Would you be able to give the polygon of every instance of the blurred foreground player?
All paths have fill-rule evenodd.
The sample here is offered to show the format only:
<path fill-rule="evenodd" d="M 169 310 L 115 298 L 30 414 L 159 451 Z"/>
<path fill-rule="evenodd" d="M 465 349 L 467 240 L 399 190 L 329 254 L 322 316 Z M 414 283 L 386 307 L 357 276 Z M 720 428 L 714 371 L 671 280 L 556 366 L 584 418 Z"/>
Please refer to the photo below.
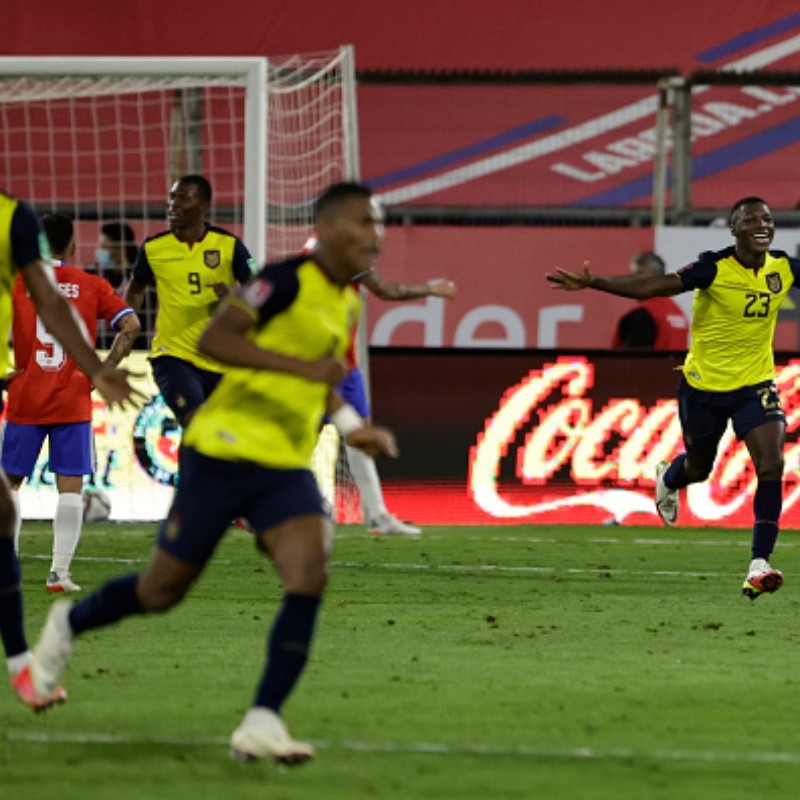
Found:
<path fill-rule="evenodd" d="M 730 209 L 729 225 L 736 244 L 718 252 L 703 252 L 695 262 L 672 274 L 657 276 L 594 276 L 585 265 L 581 275 L 560 269 L 545 277 L 556 288 L 571 290 L 590 288 L 621 296 L 642 299 L 655 296 L 672 296 L 694 290 L 691 346 L 684 363 L 678 393 L 679 413 L 686 450 L 670 463 L 658 465 L 656 481 L 656 508 L 663 521 L 670 526 L 678 521 L 679 489 L 708 478 L 729 419 L 738 439 L 744 441 L 754 465 L 757 483 L 753 504 L 752 558 L 741 592 L 751 599 L 780 588 L 784 578 L 768 562 L 777 540 L 782 503 L 782 484 L 786 419 L 774 381 L 773 339 L 779 308 L 790 288 L 800 282 L 800 262 L 781 251 L 769 251 L 775 232 L 774 218 L 765 200 L 752 196 L 738 200 Z"/>
<path fill-rule="evenodd" d="M 17 273 L 21 275 L 44 327 L 67 351 L 110 405 L 123 404 L 137 395 L 128 384 L 128 372 L 116 368 L 111 362 L 101 363 L 96 354 L 85 338 L 77 318 L 68 303 L 59 292 L 43 259 L 49 258 L 49 250 L 37 217 L 30 207 L 7 195 L 0 193 L 0 295 L 9 296 Z M 0 633 L 14 690 L 20 700 L 35 711 L 40 711 L 66 699 L 66 692 L 54 683 L 46 693 L 35 692 L 30 671 L 31 656 L 24 633 L 21 573 L 14 545 L 16 514 L 5 473 L 0 473 Z M 0 327 L 7 330 L 9 321 L 2 318 Z M 9 309 L 8 305 L 0 304 L 0 308 Z"/>
<path fill-rule="evenodd" d="M 52 692 L 66 666 L 75 636 L 133 615 L 164 611 L 179 603 L 203 570 L 233 518 L 243 516 L 250 521 L 258 546 L 275 565 L 285 593 L 268 641 L 268 659 L 253 702 L 231 740 L 232 755 L 243 760 L 266 758 L 291 765 L 313 757 L 312 746 L 292 739 L 280 717 L 281 707 L 304 670 L 327 577 L 327 567 L 333 536 L 333 523 L 309 466 L 321 416 L 327 411 L 344 440 L 371 452 L 397 455 L 394 439 L 388 430 L 371 427 L 332 390 L 346 372 L 344 360 L 362 303 L 351 281 L 371 268 L 378 255 L 384 233 L 383 218 L 367 187 L 343 182 L 330 187 L 319 197 L 315 212 L 316 245 L 312 254 L 265 267 L 246 287 L 223 304 L 199 340 L 200 351 L 228 365 L 220 384 L 195 414 L 186 431 L 180 457 L 180 479 L 170 513 L 159 529 L 157 547 L 145 571 L 111 580 L 81 603 L 55 602 L 35 650 L 32 673 L 39 691 Z"/>

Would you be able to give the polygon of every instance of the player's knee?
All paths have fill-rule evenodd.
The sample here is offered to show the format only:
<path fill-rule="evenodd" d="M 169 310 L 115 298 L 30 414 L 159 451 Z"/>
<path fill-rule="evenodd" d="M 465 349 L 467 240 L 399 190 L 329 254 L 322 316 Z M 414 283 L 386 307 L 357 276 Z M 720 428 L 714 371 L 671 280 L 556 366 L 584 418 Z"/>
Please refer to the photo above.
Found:
<path fill-rule="evenodd" d="M 144 611 L 148 613 L 161 613 L 167 611 L 176 605 L 186 596 L 189 587 L 176 583 L 166 583 L 156 584 L 152 581 L 140 580 L 137 589 L 138 598 Z"/>
<path fill-rule="evenodd" d="M 780 450 L 765 457 L 760 457 L 756 466 L 756 473 L 758 481 L 778 481 L 782 479 L 784 470 L 784 460 L 783 455 Z"/>
<path fill-rule="evenodd" d="M 322 595 L 327 585 L 328 579 L 328 571 L 326 562 L 316 562 L 312 564 L 301 565 L 296 569 L 288 571 L 284 578 L 284 587 L 287 592 L 311 595 Z"/>
<path fill-rule="evenodd" d="M 704 482 L 709 476 L 713 466 L 713 462 L 707 462 L 703 460 L 692 460 L 687 458 L 684 466 L 684 470 L 689 483 Z"/>

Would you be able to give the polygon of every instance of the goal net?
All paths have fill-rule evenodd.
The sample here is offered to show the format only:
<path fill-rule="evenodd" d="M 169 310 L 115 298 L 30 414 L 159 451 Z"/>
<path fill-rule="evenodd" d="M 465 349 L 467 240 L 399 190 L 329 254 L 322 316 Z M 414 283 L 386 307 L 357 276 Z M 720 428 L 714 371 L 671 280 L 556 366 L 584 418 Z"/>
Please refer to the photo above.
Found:
<path fill-rule="evenodd" d="M 166 227 L 165 211 L 168 186 L 183 173 L 201 173 L 210 179 L 214 192 L 210 219 L 241 236 L 257 261 L 273 260 L 298 251 L 311 233 L 313 199 L 331 181 L 359 178 L 353 53 L 349 46 L 332 52 L 271 58 L 0 58 L 0 186 L 8 193 L 32 203 L 39 213 L 58 211 L 74 218 L 76 227 L 76 264 L 92 266 L 100 225 L 111 220 L 131 225 L 138 241 Z M 353 487 L 349 474 L 335 476 L 331 498 L 344 520 L 352 522 L 358 511 L 343 508 L 336 486 Z M 329 470 L 331 460 L 344 470 L 344 463 L 326 435 L 319 473 Z M 125 434 L 116 435 L 114 463 L 122 466 Z M 127 487 L 109 477 L 111 491 L 122 494 Z M 163 502 L 151 503 L 152 518 L 158 518 Z M 145 319 L 142 325 L 152 333 L 153 319 Z M 119 500 L 115 508 L 139 507 Z M 135 463 L 133 444 L 129 458 Z"/>

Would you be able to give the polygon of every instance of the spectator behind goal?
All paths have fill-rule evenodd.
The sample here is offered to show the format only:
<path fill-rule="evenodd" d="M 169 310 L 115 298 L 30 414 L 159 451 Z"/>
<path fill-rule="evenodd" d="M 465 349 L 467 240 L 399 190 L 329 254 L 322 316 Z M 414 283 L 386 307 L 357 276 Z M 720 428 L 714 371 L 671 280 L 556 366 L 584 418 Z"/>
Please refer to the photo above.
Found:
<path fill-rule="evenodd" d="M 131 272 L 138 250 L 134 229 L 127 223 L 120 221 L 112 221 L 101 224 L 95 251 L 95 263 L 86 270 L 103 278 L 109 282 L 118 296 L 124 298 L 131 276 Z M 156 308 L 155 290 L 151 287 L 147 288 L 139 315 L 142 330 L 133 345 L 134 349 L 148 350 L 154 327 Z M 98 324 L 97 337 L 97 346 L 101 349 L 109 349 L 114 339 L 115 334 L 102 319 Z"/>
<path fill-rule="evenodd" d="M 688 349 L 688 339 L 689 325 L 685 315 L 676 302 L 669 297 L 651 297 L 638 303 L 636 307 L 621 317 L 617 324 L 611 346 L 616 349 L 682 351 Z M 645 251 L 633 257 L 630 263 L 630 271 L 631 275 L 661 276 L 666 273 L 665 261 L 653 251 Z"/>

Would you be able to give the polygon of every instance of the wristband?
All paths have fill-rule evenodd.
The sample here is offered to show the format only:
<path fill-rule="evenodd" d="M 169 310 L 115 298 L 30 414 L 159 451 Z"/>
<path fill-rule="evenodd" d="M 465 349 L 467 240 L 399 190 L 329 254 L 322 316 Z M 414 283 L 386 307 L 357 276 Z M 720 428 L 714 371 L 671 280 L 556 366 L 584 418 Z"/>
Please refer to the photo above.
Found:
<path fill-rule="evenodd" d="M 331 422 L 333 423 L 341 437 L 345 439 L 353 432 L 364 428 L 364 420 L 350 404 L 345 404 L 330 415 Z"/>

